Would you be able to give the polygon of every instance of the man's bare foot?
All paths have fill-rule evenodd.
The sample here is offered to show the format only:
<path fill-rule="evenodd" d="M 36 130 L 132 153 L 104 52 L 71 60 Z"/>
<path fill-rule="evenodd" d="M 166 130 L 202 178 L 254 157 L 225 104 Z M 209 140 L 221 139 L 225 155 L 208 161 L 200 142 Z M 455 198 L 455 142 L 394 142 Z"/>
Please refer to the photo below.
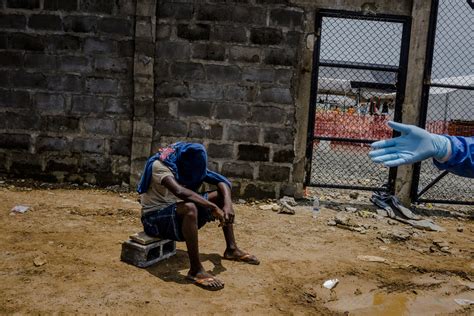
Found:
<path fill-rule="evenodd" d="M 244 262 L 249 264 L 256 265 L 260 264 L 260 262 L 255 256 L 245 252 L 237 248 L 235 249 L 226 249 L 223 256 L 225 259 L 230 260 Z"/>
<path fill-rule="evenodd" d="M 196 273 L 191 273 L 191 271 L 190 270 L 186 278 L 187 279 L 191 281 L 196 285 L 202 288 L 207 290 L 214 291 L 220 290 L 224 288 L 224 282 L 223 282 L 214 276 L 202 270 Z"/>

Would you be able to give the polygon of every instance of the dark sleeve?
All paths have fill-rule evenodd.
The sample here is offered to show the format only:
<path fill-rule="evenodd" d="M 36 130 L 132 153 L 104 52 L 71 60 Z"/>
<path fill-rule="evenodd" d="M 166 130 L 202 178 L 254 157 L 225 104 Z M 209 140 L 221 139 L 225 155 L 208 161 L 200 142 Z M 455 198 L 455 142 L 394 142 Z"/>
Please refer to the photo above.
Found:
<path fill-rule="evenodd" d="M 204 182 L 211 184 L 216 185 L 221 182 L 223 182 L 229 186 L 230 189 L 232 187 L 231 183 L 227 178 L 222 175 L 218 173 L 213 171 L 207 170 L 207 174 L 205 178 L 204 177 Z"/>
<path fill-rule="evenodd" d="M 474 137 L 447 136 L 451 143 L 451 149 L 452 153 L 450 159 L 443 163 L 434 160 L 434 163 L 437 168 L 443 170 L 447 170 L 452 173 L 460 176 L 474 178 Z"/>

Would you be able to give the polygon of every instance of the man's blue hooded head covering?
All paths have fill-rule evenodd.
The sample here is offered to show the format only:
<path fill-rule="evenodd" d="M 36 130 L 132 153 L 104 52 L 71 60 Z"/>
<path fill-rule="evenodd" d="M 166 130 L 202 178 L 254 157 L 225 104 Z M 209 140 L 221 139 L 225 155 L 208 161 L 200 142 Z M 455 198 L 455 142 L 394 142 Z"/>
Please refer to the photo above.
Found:
<path fill-rule="evenodd" d="M 230 188 L 231 184 L 230 181 L 222 175 L 207 169 L 207 153 L 205 148 L 202 144 L 180 142 L 170 145 L 169 147 L 161 148 L 158 153 L 148 159 L 137 190 L 141 194 L 147 191 L 151 181 L 152 175 L 152 166 L 154 161 L 159 160 L 163 162 L 172 172 L 177 182 L 187 188 L 196 191 L 204 181 L 215 185 L 220 182 L 225 182 Z"/>

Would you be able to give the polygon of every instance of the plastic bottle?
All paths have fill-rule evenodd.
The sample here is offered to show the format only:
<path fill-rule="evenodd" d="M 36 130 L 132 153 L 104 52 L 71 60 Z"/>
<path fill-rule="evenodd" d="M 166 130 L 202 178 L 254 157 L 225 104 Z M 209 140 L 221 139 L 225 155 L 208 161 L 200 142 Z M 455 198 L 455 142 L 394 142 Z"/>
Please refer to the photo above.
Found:
<path fill-rule="evenodd" d="M 314 197 L 313 202 L 312 212 L 312 216 L 313 218 L 317 218 L 320 214 L 320 204 L 319 199 L 318 197 Z"/>

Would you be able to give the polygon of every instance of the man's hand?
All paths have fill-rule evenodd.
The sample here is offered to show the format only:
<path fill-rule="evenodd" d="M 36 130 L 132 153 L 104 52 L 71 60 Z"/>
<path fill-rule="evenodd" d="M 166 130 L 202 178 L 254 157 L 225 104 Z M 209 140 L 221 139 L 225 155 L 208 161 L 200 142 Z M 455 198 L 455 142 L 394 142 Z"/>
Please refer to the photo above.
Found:
<path fill-rule="evenodd" d="M 219 220 L 219 221 L 221 225 L 225 225 L 226 222 L 225 217 L 225 212 L 216 205 L 214 204 L 211 208 L 211 212 L 214 217 Z"/>
<path fill-rule="evenodd" d="M 228 224 L 233 224 L 234 222 L 235 214 L 233 209 L 232 204 L 228 205 L 225 205 L 222 210 L 224 211 L 224 219 L 227 225 Z"/>

